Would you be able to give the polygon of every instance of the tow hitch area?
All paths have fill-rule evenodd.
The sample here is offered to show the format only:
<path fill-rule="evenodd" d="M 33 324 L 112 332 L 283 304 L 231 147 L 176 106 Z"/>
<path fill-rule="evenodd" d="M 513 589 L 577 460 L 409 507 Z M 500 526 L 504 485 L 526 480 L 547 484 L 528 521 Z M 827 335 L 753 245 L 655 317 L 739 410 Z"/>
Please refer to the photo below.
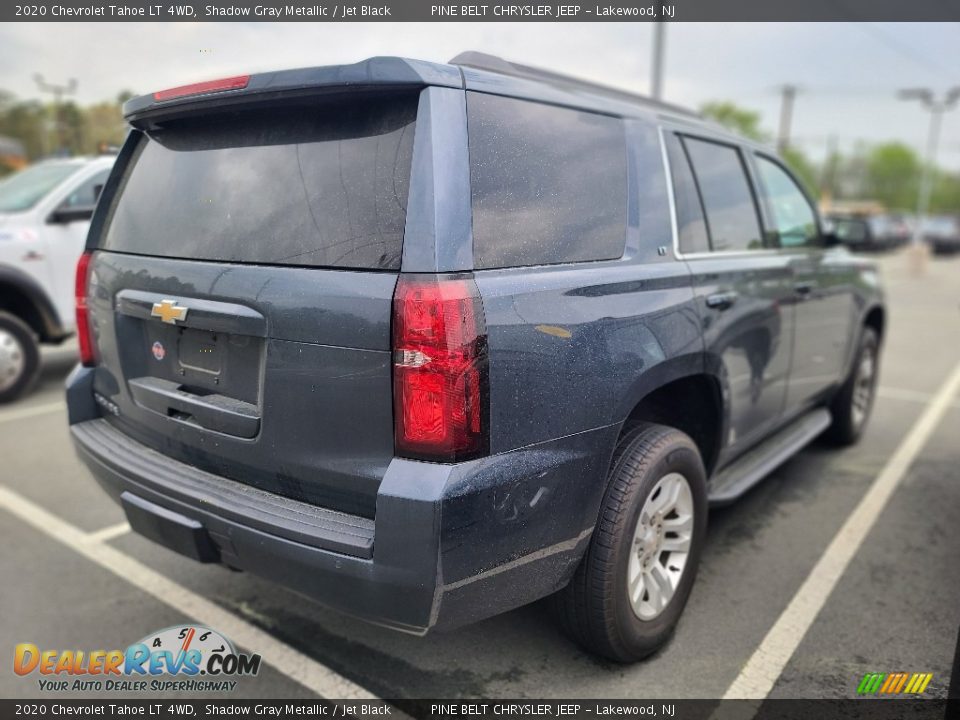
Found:
<path fill-rule="evenodd" d="M 211 563 L 220 561 L 219 552 L 213 543 L 206 529 L 198 522 L 148 501 L 126 491 L 121 494 L 121 503 L 131 528 L 144 536 L 181 554 L 201 562 Z"/>

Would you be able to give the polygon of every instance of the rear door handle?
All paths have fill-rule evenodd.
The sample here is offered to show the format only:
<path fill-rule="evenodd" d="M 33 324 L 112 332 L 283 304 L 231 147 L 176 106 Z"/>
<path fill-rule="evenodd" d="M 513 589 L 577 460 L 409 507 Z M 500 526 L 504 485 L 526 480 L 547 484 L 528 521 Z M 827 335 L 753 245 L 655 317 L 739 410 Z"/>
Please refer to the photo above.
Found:
<path fill-rule="evenodd" d="M 802 281 L 795 284 L 794 288 L 796 293 L 802 295 L 809 295 L 817 286 L 815 282 L 809 281 Z"/>
<path fill-rule="evenodd" d="M 730 308 L 735 302 L 739 294 L 733 290 L 728 292 L 717 293 L 707 296 L 706 303 L 708 307 L 719 310 L 724 310 Z"/>

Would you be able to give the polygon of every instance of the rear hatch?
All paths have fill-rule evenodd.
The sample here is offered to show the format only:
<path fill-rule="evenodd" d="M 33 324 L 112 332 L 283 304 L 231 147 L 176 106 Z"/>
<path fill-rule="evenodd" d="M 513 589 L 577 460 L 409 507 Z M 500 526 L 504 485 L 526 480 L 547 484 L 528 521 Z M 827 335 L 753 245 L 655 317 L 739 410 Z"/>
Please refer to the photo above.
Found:
<path fill-rule="evenodd" d="M 168 456 L 267 491 L 352 514 L 373 517 L 377 487 L 393 455 L 390 335 L 391 302 L 400 266 L 417 106 L 417 91 L 396 89 L 375 94 L 356 93 L 242 108 L 197 108 L 184 115 L 145 125 L 128 139 L 107 213 L 91 234 L 90 314 L 98 355 L 94 389 L 111 422 L 140 442 Z"/>

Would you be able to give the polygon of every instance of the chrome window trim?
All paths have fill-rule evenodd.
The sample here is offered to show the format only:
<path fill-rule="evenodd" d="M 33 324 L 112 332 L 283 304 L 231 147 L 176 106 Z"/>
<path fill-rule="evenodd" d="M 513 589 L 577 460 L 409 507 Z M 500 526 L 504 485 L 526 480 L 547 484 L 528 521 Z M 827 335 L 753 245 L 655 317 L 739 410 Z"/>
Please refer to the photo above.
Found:
<path fill-rule="evenodd" d="M 795 248 L 766 248 L 754 250 L 729 250 L 687 253 L 682 253 L 679 246 L 679 232 L 672 170 L 666 146 L 665 134 L 668 130 L 663 125 L 659 125 L 658 128 L 662 161 L 667 182 L 668 201 L 671 225 L 674 256 L 680 260 L 690 260 L 716 258 L 731 258 L 741 256 L 749 256 L 753 257 L 762 256 L 800 255 L 807 254 Z"/>

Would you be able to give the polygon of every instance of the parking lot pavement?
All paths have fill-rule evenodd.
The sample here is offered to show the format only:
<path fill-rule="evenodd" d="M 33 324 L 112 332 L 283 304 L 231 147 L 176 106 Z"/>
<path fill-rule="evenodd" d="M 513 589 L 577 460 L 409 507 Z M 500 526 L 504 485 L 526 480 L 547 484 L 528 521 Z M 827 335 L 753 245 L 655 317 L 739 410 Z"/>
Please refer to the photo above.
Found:
<path fill-rule="evenodd" d="M 162 579 L 145 590 L 136 583 L 142 574 L 126 578 L 50 535 L 42 523 L 28 524 L 0 506 L 0 540 L 8 550 L 0 555 L 6 611 L 0 619 L 0 648 L 27 640 L 49 647 L 122 647 L 155 630 L 208 612 L 266 648 L 247 648 L 279 660 L 241 691 L 265 697 L 308 696 L 340 676 L 382 697 L 720 697 L 731 686 L 877 478 L 960 361 L 960 260 L 933 261 L 923 277 L 910 276 L 904 255 L 880 260 L 890 293 L 890 316 L 878 403 L 868 434 L 858 446 L 841 452 L 815 443 L 733 506 L 711 513 L 708 545 L 695 589 L 676 636 L 656 658 L 631 667 L 594 660 L 558 634 L 538 603 L 454 632 L 415 638 L 347 619 L 285 590 L 244 574 L 190 562 L 123 530 L 123 518 L 74 459 L 67 433 L 60 386 L 72 362 L 70 347 L 47 352 L 44 376 L 36 394 L 0 412 L 0 485 L 82 534 L 106 528 L 103 558 L 119 558 Z M 774 697 L 850 697 L 864 672 L 919 671 L 935 673 L 928 694 L 944 696 L 960 620 L 960 532 L 954 516 L 960 504 L 960 398 L 953 397 L 837 583 L 773 685 Z M 0 673 L 0 697 L 36 696 L 35 680 Z"/>

